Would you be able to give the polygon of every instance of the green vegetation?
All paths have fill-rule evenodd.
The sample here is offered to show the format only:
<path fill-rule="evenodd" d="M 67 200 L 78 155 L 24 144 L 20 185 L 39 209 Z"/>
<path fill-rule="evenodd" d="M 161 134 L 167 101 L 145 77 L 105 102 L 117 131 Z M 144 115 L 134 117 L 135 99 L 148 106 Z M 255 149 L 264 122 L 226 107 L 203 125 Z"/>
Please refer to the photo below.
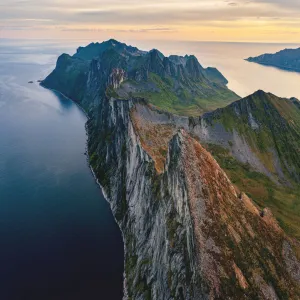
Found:
<path fill-rule="evenodd" d="M 74 57 L 64 54 L 58 59 L 56 69 L 41 83 L 46 87 L 58 90 L 70 98 L 80 103 L 85 102 L 94 97 L 98 93 L 102 96 L 106 92 L 107 97 L 121 98 L 112 86 L 105 88 L 112 70 L 116 68 L 125 70 L 127 80 L 138 88 L 122 96 L 135 96 L 144 98 L 154 105 L 166 111 L 182 115 L 195 116 L 227 105 L 233 101 L 240 98 L 226 87 L 227 80 L 217 69 L 211 68 L 204 69 L 194 56 L 179 57 L 173 56 L 173 58 L 164 57 L 159 51 L 154 50 L 147 53 L 114 40 L 110 40 L 102 43 L 91 44 L 84 48 L 80 47 Z M 89 74 L 93 74 L 97 80 L 88 82 Z M 96 71 L 101 66 L 101 75 Z"/>
<path fill-rule="evenodd" d="M 180 115 L 193 116 L 198 116 L 204 113 L 227 105 L 238 98 L 234 93 L 225 87 L 217 85 L 213 88 L 205 82 L 195 81 L 191 83 L 192 87 L 184 84 L 181 84 L 179 88 L 175 89 L 175 81 L 170 77 L 162 77 L 153 73 L 149 73 L 149 82 L 155 85 L 158 91 L 143 90 L 132 94 L 134 96 L 144 98 L 152 104 L 165 111 Z M 138 84 L 132 82 L 132 84 Z"/>
<path fill-rule="evenodd" d="M 251 169 L 250 165 L 241 163 L 234 159 L 226 149 L 216 145 L 209 144 L 207 147 L 212 154 L 229 177 L 232 182 L 239 190 L 247 193 L 256 203 L 261 209 L 267 207 L 271 208 L 280 225 L 286 232 L 288 234 L 295 237 L 300 240 L 300 186 L 296 184 L 290 187 L 279 185 L 270 180 L 268 177 Z"/>
<path fill-rule="evenodd" d="M 107 87 L 106 92 L 106 96 L 109 98 L 113 97 L 114 98 L 119 98 L 119 96 L 113 87 L 113 85 L 112 87 L 111 85 Z"/>
<path fill-rule="evenodd" d="M 154 83 L 159 88 L 160 92 L 155 92 L 145 91 L 139 92 L 133 95 L 135 96 L 144 98 L 154 105 L 163 109 L 164 110 L 174 113 L 177 111 L 172 107 L 174 107 L 174 103 L 178 102 L 178 99 L 174 92 L 171 91 L 171 86 L 164 81 L 157 75 L 152 73 L 151 75 L 150 73 L 150 81 Z"/>
<path fill-rule="evenodd" d="M 89 65 L 84 61 L 77 59 L 75 59 L 65 53 L 58 58 L 57 65 L 55 69 L 41 84 L 46 87 L 54 90 L 58 91 L 66 96 L 79 103 L 80 103 L 84 96 L 86 91 L 85 85 L 87 78 L 87 72 Z"/>
<path fill-rule="evenodd" d="M 227 130 L 231 131 L 235 130 L 241 136 L 245 139 L 255 153 L 263 163 L 266 168 L 273 174 L 275 173 L 274 156 L 274 151 L 278 156 L 284 173 L 286 177 L 296 181 L 300 173 L 300 110 L 297 105 L 288 99 L 283 99 L 260 91 L 232 105 L 218 111 L 214 121 L 222 123 Z M 239 111 L 238 117 L 235 110 Z M 251 121 L 255 124 L 250 126 Z"/>

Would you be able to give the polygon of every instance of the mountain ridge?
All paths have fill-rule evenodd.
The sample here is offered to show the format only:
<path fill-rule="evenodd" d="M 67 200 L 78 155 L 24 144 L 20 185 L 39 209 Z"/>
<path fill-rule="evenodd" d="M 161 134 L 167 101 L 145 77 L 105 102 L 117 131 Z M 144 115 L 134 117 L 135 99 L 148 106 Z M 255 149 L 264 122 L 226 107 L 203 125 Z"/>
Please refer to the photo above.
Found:
<path fill-rule="evenodd" d="M 280 227 L 288 221 L 279 219 L 280 211 L 275 211 L 275 218 L 266 204 L 271 204 L 292 216 L 291 226 L 297 226 L 297 201 L 293 202 L 290 208 L 294 214 L 284 206 L 276 206 L 276 197 L 286 189 L 277 171 L 270 175 L 261 155 L 262 151 L 255 153 L 247 137 L 251 137 L 255 147 L 259 147 L 259 130 L 274 138 L 264 114 L 266 108 L 271 107 L 270 118 L 281 120 L 292 138 L 299 128 L 288 121 L 298 117 L 299 107 L 295 99 L 284 99 L 259 91 L 226 107 L 196 117 L 176 115 L 162 110 L 146 98 L 123 90 L 129 72 L 122 68 L 127 59 L 115 52 L 103 51 L 104 59 L 91 61 L 86 70 L 81 66 L 82 60 L 69 61 L 70 57 L 62 57 L 62 72 L 54 71 L 42 84 L 49 88 L 56 86 L 64 90 L 87 111 L 89 118 L 87 125 L 89 162 L 111 206 L 112 211 L 122 231 L 125 246 L 124 299 L 184 299 L 188 300 L 207 299 L 300 299 L 300 250 L 296 234 L 289 236 Z M 160 72 L 170 71 L 159 53 L 154 50 L 147 58 L 147 68 L 156 72 L 149 75 L 153 79 L 142 87 L 154 93 L 158 86 L 152 82 L 161 82 Z M 184 78 L 193 85 L 192 77 L 206 76 L 192 57 Z M 254 181 L 268 183 L 274 195 L 265 199 L 251 189 Z M 235 173 L 243 179 L 249 175 L 250 185 L 245 185 L 235 180 Z M 280 115 L 282 103 L 288 103 L 289 113 Z M 141 67 L 135 75 L 138 79 L 147 73 Z M 293 184 L 294 177 L 288 172 L 285 180 Z M 297 175 L 298 158 L 289 162 L 295 167 Z M 255 202 L 251 201 L 250 192 L 255 196 Z M 298 151 L 297 144 L 292 144 L 292 148 Z M 249 159 L 253 162 L 249 167 L 246 163 Z M 65 86 L 70 80 L 74 85 Z M 246 155 L 241 155 L 240 147 Z"/>
<path fill-rule="evenodd" d="M 156 48 L 148 52 L 141 51 L 134 47 L 114 41 L 109 41 L 98 44 L 91 44 L 84 48 L 79 48 L 74 56 L 63 54 L 58 60 L 55 70 L 41 83 L 46 86 L 50 85 L 56 89 L 62 91 L 71 98 L 76 99 L 80 102 L 83 96 L 85 87 L 88 80 L 88 70 L 93 68 L 98 77 L 100 75 L 106 77 L 99 80 L 106 83 L 113 69 L 120 69 L 124 70 L 122 79 L 120 83 L 120 91 L 115 90 L 115 93 L 122 93 L 117 97 L 128 97 L 129 95 L 145 98 L 151 103 L 162 109 L 179 114 L 199 114 L 227 104 L 240 98 L 226 87 L 227 81 L 225 77 L 215 68 L 203 68 L 194 55 L 164 57 Z M 65 82 L 65 78 L 68 78 L 68 82 Z M 81 91 L 83 93 L 79 93 L 76 88 Z"/>
<path fill-rule="evenodd" d="M 234 299 L 277 299 L 284 299 L 286 293 L 292 293 L 294 298 L 300 297 L 293 282 L 275 283 L 277 276 L 288 279 L 292 275 L 278 275 L 284 270 L 281 246 L 290 249 L 295 246 L 291 239 L 285 242 L 284 234 L 268 209 L 260 211 L 245 194 L 236 189 L 211 155 L 192 137 L 182 127 L 187 126 L 181 116 L 178 129 L 168 143 L 165 166 L 160 174 L 155 167 L 155 160 L 143 145 L 141 133 L 135 126 L 131 111 L 137 109 L 136 113 L 143 118 L 152 111 L 141 102 L 137 108 L 135 99 L 127 101 L 112 99 L 104 106 L 108 107 L 112 116 L 105 120 L 107 114 L 101 114 L 101 120 L 96 128 L 102 128 L 102 132 L 111 132 L 108 138 L 90 138 L 90 154 L 93 158 L 91 163 L 102 182 L 109 198 L 114 200 L 112 206 L 125 234 L 127 251 L 126 278 L 129 299 L 163 299 L 177 296 L 186 299 L 226 299 L 230 297 Z M 265 273 L 256 277 L 251 269 L 257 258 L 267 261 L 269 256 L 278 261 L 276 268 L 277 275 L 266 266 Z M 167 116 L 158 111 L 154 111 L 154 115 L 148 116 L 152 118 L 152 123 L 160 128 L 159 124 L 168 124 L 171 115 Z M 240 223 L 245 212 L 248 225 L 242 231 L 235 221 L 229 222 L 229 218 L 238 218 Z M 233 247 L 235 254 L 241 261 L 232 261 L 230 257 L 224 258 L 226 247 Z M 233 283 L 221 277 L 219 265 L 229 272 L 229 278 L 237 278 Z M 267 248 L 272 249 L 263 254 L 266 239 L 274 242 L 273 246 L 268 244 Z M 269 286 L 264 276 L 271 276 L 275 281 Z M 246 246 L 244 241 L 249 241 L 256 236 L 255 244 Z M 255 245 L 260 254 L 253 256 L 253 245 Z M 252 249 L 241 257 L 240 250 Z M 254 229 L 257 221 L 261 229 Z M 165 131 L 158 131 L 161 136 L 165 136 Z M 223 240 L 228 235 L 234 240 Z M 211 217 L 217 222 L 210 225 Z M 198 269 L 198 258 L 202 267 Z M 92 119 L 88 126 L 94 126 Z M 120 153 L 117 160 L 114 153 Z M 134 243 L 131 234 L 137 239 Z M 292 255 L 295 265 L 297 259 Z M 233 209 L 237 205 L 238 212 Z M 199 234 L 193 230 L 201 230 Z M 202 247 L 195 246 L 199 242 Z M 212 226 L 210 231 L 206 226 Z M 292 278 L 297 278 L 297 273 Z"/>

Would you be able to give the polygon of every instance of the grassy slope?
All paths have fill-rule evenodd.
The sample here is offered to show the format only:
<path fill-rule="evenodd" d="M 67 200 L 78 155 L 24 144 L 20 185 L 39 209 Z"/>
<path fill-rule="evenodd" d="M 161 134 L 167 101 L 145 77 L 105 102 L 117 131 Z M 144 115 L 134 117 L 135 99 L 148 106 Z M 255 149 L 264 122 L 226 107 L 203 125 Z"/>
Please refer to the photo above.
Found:
<path fill-rule="evenodd" d="M 241 113 L 238 118 L 232 105 L 219 111 L 216 122 L 220 122 L 225 126 L 227 130 L 236 130 L 239 134 L 245 138 L 253 150 L 271 173 L 275 173 L 272 151 L 276 151 L 283 166 L 286 162 L 290 166 L 294 166 L 296 174 L 300 174 L 300 110 L 291 100 L 279 98 L 271 94 L 267 94 L 262 92 L 258 92 L 240 101 L 236 107 Z M 249 124 L 249 112 L 251 112 L 253 118 L 259 125 L 259 129 L 253 129 Z M 282 168 L 287 177 L 291 177 L 291 168 Z"/>
<path fill-rule="evenodd" d="M 213 89 L 204 82 L 195 82 L 193 88 L 195 92 L 193 96 L 189 88 L 181 88 L 174 92 L 174 84 L 171 78 L 162 78 L 155 74 L 151 73 L 149 77 L 149 81 L 154 84 L 161 92 L 154 92 L 146 91 L 135 93 L 133 96 L 142 97 L 149 101 L 152 104 L 163 110 L 180 115 L 197 116 L 205 112 L 214 110 L 221 107 L 224 107 L 233 101 L 238 99 L 238 96 L 225 87 L 219 86 Z M 206 91 L 201 94 L 201 90 Z"/>
<path fill-rule="evenodd" d="M 294 103 L 289 100 L 281 99 L 269 94 L 262 94 L 268 99 L 263 99 L 259 93 L 252 96 L 250 103 L 252 114 L 255 119 L 259 121 L 261 126 L 260 130 L 254 130 L 250 127 L 245 102 L 240 105 L 245 105 L 241 109 L 245 114 L 238 119 L 231 106 L 220 110 L 219 119 L 214 120 L 217 122 L 222 122 L 228 130 L 235 129 L 247 139 L 253 150 L 260 158 L 271 172 L 275 172 L 271 155 L 268 149 L 270 147 L 276 149 L 286 160 L 295 165 L 299 162 L 299 153 L 294 156 L 293 153 L 300 143 L 300 138 L 297 139 L 300 128 L 300 110 Z M 300 240 L 300 186 L 290 179 L 292 186 L 280 185 L 276 184 L 268 177 L 251 169 L 251 166 L 241 163 L 232 157 L 228 151 L 219 146 L 210 144 L 206 147 L 213 155 L 232 181 L 240 191 L 246 192 L 257 204 L 261 208 L 270 207 L 283 229 L 290 235 Z M 153 97 L 150 102 L 158 106 L 163 98 L 169 100 L 163 102 L 164 109 L 169 110 L 173 109 L 173 101 L 179 101 L 168 89 L 161 93 L 157 93 L 157 98 Z M 145 135 L 144 139 L 150 142 L 153 138 Z M 288 122 L 280 123 L 281 117 Z M 149 133 L 150 125 L 144 126 Z M 267 110 L 270 114 L 265 114 Z M 274 122 L 278 122 L 275 127 Z M 161 128 L 157 131 L 161 132 Z"/>
<path fill-rule="evenodd" d="M 283 229 L 290 235 L 300 240 L 300 185 L 295 184 L 291 187 L 277 185 L 266 176 L 260 173 L 253 171 L 249 165 L 243 164 L 234 159 L 229 153 L 228 151 L 218 146 L 209 144 L 205 147 L 210 151 L 231 180 L 239 190 L 247 193 L 257 204 L 261 208 L 270 207 L 272 211 Z"/>
<path fill-rule="evenodd" d="M 279 98 L 271 94 L 267 94 L 262 92 L 258 92 L 253 95 L 239 101 L 239 108 L 242 113 L 238 118 L 232 106 L 220 110 L 216 121 L 223 123 L 228 130 L 237 130 L 248 142 L 252 149 L 271 172 L 274 172 L 274 166 L 273 157 L 269 149 L 271 148 L 276 150 L 282 163 L 287 161 L 290 166 L 294 166 L 296 172 L 299 174 L 300 156 L 300 107 L 288 99 Z M 207 147 L 212 153 L 221 166 L 227 173 L 231 180 L 241 191 L 245 191 L 261 208 L 270 207 L 284 230 L 290 235 L 300 239 L 300 188 L 299 183 L 295 183 L 293 176 L 286 167 L 282 169 L 289 180 L 291 186 L 282 185 L 278 185 L 272 181 L 266 176 L 251 169 L 251 166 L 240 163 L 231 156 L 227 150 L 215 145 L 208 145 Z M 249 124 L 249 109 L 253 117 L 260 126 L 258 130 L 253 130 Z"/>

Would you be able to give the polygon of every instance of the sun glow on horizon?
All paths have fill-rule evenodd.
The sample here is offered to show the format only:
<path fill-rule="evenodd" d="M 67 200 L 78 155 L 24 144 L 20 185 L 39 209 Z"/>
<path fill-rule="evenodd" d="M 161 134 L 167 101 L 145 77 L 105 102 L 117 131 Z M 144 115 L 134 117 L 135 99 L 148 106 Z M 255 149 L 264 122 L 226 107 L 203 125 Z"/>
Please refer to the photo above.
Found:
<path fill-rule="evenodd" d="M 69 38 L 104 39 L 112 36 L 116 38 L 143 39 L 178 40 L 201 41 L 286 42 L 298 42 L 300 38 L 300 3 L 294 0 L 256 0 L 252 1 L 242 0 L 231 1 L 227 0 L 190 0 L 186 1 L 180 0 L 151 1 L 139 0 L 129 0 L 125 1 L 115 0 L 88 0 L 84 2 L 76 0 L 13 1 L 9 0 L 0 0 L 0 38 Z"/>

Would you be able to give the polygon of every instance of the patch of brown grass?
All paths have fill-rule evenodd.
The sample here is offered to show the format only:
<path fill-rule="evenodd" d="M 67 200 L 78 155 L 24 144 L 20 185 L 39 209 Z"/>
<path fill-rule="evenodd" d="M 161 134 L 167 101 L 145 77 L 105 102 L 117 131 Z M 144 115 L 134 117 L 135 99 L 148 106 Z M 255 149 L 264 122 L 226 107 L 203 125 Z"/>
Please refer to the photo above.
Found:
<path fill-rule="evenodd" d="M 222 296 L 232 299 L 243 299 L 247 290 L 247 300 L 256 298 L 265 299 L 276 293 L 279 298 L 290 297 L 290 299 L 298 299 L 299 293 L 295 289 L 296 285 L 283 262 L 285 258 L 282 253 L 283 241 L 288 239 L 283 232 L 269 209 L 265 209 L 262 215 L 250 198 L 243 193 L 237 195 L 236 190 L 224 172 L 210 154 L 196 141 L 183 131 L 183 162 L 185 178 L 187 186 L 196 244 L 198 249 L 200 269 L 208 280 L 211 290 L 211 297 L 216 298 Z M 235 281 L 229 281 L 225 278 L 232 278 L 236 277 Z M 263 193 L 263 189 L 258 189 L 257 193 Z M 221 273 L 226 275 L 221 277 Z M 232 290 L 236 294 L 231 294 Z"/>
<path fill-rule="evenodd" d="M 162 124 L 154 123 L 139 116 L 139 115 L 134 108 L 131 112 L 131 118 L 135 131 L 139 136 L 142 146 L 154 161 L 156 170 L 160 175 L 164 170 L 164 166 L 166 161 L 168 149 L 168 145 L 170 140 L 176 132 L 176 127 L 171 124 Z"/>

